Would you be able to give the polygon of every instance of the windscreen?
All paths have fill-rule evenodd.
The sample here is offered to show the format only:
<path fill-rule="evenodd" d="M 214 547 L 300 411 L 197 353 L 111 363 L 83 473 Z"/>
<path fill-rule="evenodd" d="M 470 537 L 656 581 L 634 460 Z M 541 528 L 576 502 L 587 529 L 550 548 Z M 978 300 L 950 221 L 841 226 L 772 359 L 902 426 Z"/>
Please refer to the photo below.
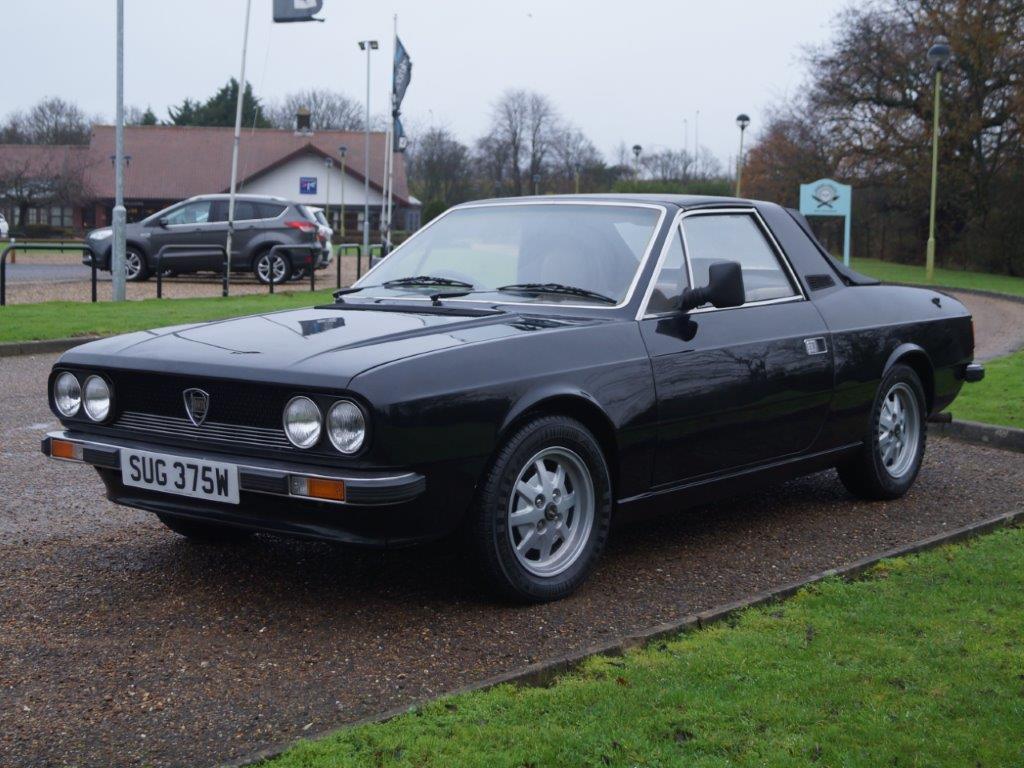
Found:
<path fill-rule="evenodd" d="M 660 212 L 658 208 L 609 204 L 538 204 L 479 205 L 455 210 L 439 219 L 397 250 L 357 285 L 365 287 L 378 286 L 418 275 L 456 280 L 471 286 L 473 294 L 494 292 L 504 286 L 528 284 L 558 284 L 593 292 L 620 302 L 626 297 L 655 230 Z M 502 298 L 519 301 L 592 303 L 586 296 L 560 296 L 555 298 L 545 293 Z"/>

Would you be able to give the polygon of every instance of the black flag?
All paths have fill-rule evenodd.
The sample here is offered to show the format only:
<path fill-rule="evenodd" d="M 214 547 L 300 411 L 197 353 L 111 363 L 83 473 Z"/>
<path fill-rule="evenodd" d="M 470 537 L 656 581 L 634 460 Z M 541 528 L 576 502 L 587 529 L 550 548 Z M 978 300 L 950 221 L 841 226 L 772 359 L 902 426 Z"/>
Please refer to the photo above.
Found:
<path fill-rule="evenodd" d="M 407 88 L 411 79 L 412 62 L 401 41 L 396 37 L 393 72 L 393 109 L 396 114 L 398 113 Z"/>
<path fill-rule="evenodd" d="M 273 21 L 281 23 L 315 21 L 324 21 L 313 17 L 323 8 L 323 0 L 273 0 Z"/>
<path fill-rule="evenodd" d="M 407 140 L 397 110 L 394 115 L 393 124 L 393 143 L 392 148 L 393 152 L 404 152 L 407 147 Z"/>

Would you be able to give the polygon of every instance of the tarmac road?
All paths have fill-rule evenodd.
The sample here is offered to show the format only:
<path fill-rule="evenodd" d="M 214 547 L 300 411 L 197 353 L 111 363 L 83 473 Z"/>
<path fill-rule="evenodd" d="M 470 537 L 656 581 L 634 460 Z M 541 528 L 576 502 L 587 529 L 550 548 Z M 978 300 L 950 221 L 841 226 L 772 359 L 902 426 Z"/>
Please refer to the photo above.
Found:
<path fill-rule="evenodd" d="M 46 406 L 45 379 L 54 355 L 0 359 L 0 766 L 209 766 L 310 734 L 632 630 L 672 620 L 891 547 L 1020 507 L 1024 495 L 1021 455 L 934 439 L 916 487 L 903 501 L 870 504 L 851 499 L 830 471 L 734 500 L 616 531 L 597 574 L 576 596 L 557 604 L 525 608 L 493 603 L 460 569 L 458 553 L 442 547 L 375 555 L 327 545 L 259 536 L 241 546 L 195 546 L 164 529 L 153 516 L 107 503 L 95 473 L 84 467 L 47 461 L 39 453 L 39 436 L 55 423 Z"/>

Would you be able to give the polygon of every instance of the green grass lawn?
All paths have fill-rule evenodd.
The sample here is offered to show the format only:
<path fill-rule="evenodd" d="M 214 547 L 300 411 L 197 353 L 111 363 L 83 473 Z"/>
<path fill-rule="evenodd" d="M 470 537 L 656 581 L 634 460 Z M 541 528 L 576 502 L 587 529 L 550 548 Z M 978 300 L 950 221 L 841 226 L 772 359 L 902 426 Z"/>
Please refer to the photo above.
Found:
<path fill-rule="evenodd" d="M 977 421 L 1024 429 L 1024 349 L 1007 356 L 985 362 L 986 377 L 979 383 L 965 385 L 949 409 L 956 419 Z"/>
<path fill-rule="evenodd" d="M 519 688 L 507 685 L 486 691 L 442 699 L 385 723 L 345 730 L 319 741 L 303 743 L 264 765 L 268 768 L 341 768 L 345 766 L 476 766 L 492 768 L 574 766 L 1009 766 L 1024 763 L 1024 529 L 1003 530 L 971 542 L 881 564 L 866 579 L 854 582 L 831 580 L 806 589 L 783 603 L 743 612 L 734 620 L 615 658 L 596 657 L 549 688 Z"/>
<path fill-rule="evenodd" d="M 52 302 L 12 305 L 0 308 L 0 343 L 90 335 L 104 335 L 296 307 L 331 301 L 331 291 L 278 291 L 273 296 L 262 294 L 228 297 L 131 301 L 119 303 Z"/>
<path fill-rule="evenodd" d="M 964 288 L 989 291 L 1020 296 L 1024 296 L 1024 278 L 993 274 L 937 268 L 935 272 L 934 286 L 949 288 Z M 873 259 L 851 259 L 851 268 L 886 282 L 922 284 L 926 283 L 925 268 L 920 266 L 900 264 Z"/>

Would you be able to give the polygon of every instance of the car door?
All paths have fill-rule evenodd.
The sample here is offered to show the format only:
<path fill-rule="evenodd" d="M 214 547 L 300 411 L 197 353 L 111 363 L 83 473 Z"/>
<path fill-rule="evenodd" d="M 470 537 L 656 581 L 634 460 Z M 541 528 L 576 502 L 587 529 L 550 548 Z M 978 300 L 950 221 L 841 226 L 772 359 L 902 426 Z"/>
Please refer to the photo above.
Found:
<path fill-rule="evenodd" d="M 678 484 L 799 454 L 810 449 L 826 418 L 831 401 L 833 380 L 832 351 L 828 331 L 817 309 L 804 295 L 787 260 L 754 208 L 693 211 L 681 214 L 660 258 L 639 325 L 650 355 L 658 402 L 658 446 L 652 474 L 654 486 Z M 725 260 L 741 263 L 747 301 L 740 307 L 718 309 L 708 305 L 683 313 L 678 310 L 678 297 L 685 286 L 706 286 L 709 264 Z"/>
<path fill-rule="evenodd" d="M 211 202 L 207 200 L 194 200 L 186 202 L 170 211 L 152 228 L 150 240 L 154 259 L 162 246 L 171 245 L 176 246 L 164 253 L 162 268 L 185 272 L 208 268 L 209 251 L 202 248 L 209 235 L 205 228 L 210 221 L 211 213 Z"/>

